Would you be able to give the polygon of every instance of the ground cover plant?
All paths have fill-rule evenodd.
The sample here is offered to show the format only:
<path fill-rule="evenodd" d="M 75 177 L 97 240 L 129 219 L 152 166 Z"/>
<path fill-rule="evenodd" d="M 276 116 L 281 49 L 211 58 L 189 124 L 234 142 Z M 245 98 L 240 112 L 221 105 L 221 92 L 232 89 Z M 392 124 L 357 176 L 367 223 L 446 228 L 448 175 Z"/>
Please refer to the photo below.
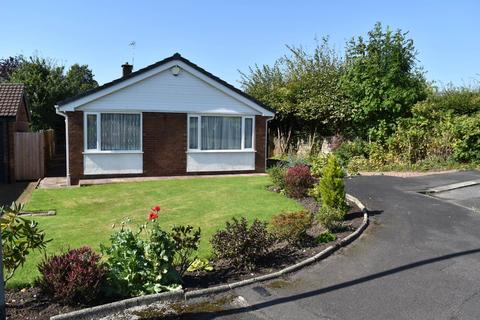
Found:
<path fill-rule="evenodd" d="M 145 209 L 156 203 L 162 203 L 162 218 L 159 222 L 164 230 L 169 231 L 173 225 L 191 225 L 195 228 L 201 227 L 202 236 L 198 251 L 199 258 L 211 257 L 209 241 L 213 234 L 232 218 L 244 216 L 251 222 L 255 218 L 268 221 L 275 215 L 285 211 L 297 211 L 302 209 L 301 205 L 281 194 L 270 192 L 266 188 L 271 182 L 267 176 L 257 176 L 253 177 L 237 177 L 180 179 L 104 185 L 64 189 L 43 189 L 35 190 L 25 210 L 39 210 L 56 209 L 58 215 L 49 217 L 34 217 L 51 241 L 46 248 L 49 255 L 62 253 L 68 249 L 88 245 L 98 252 L 100 243 L 108 244 L 110 236 L 126 217 L 130 217 L 132 225 L 139 225 L 145 222 Z M 42 259 L 42 254 L 33 252 L 23 266 L 9 282 L 8 286 L 16 286 L 33 283 L 34 279 L 38 277 L 37 265 Z"/>

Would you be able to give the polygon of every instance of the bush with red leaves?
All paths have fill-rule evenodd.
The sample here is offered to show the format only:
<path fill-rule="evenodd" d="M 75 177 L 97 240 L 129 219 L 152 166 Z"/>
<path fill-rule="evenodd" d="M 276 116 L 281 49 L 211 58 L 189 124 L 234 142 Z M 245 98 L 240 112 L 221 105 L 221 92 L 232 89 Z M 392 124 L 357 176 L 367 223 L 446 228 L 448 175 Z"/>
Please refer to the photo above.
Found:
<path fill-rule="evenodd" d="M 72 304 L 88 304 L 99 298 L 102 283 L 105 278 L 107 270 L 100 262 L 101 257 L 90 248 L 85 246 L 80 248 L 71 250 L 63 254 L 49 257 L 39 264 L 38 268 L 41 274 L 38 284 L 43 293 L 61 303 Z"/>
<path fill-rule="evenodd" d="M 285 178 L 285 190 L 288 196 L 295 198 L 301 198 L 307 196 L 308 189 L 312 187 L 314 183 L 314 179 L 312 175 L 308 166 L 304 165 L 297 165 L 288 169 Z"/>

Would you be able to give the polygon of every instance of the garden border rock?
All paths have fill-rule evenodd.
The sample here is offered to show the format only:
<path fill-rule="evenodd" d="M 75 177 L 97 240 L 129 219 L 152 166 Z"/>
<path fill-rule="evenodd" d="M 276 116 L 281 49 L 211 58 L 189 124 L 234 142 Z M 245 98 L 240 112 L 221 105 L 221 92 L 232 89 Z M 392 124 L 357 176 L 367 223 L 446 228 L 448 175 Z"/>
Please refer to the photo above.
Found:
<path fill-rule="evenodd" d="M 236 282 L 203 289 L 188 291 L 180 290 L 137 297 L 97 306 L 51 317 L 50 320 L 90 319 L 96 319 L 107 316 L 113 313 L 119 312 L 133 307 L 147 305 L 155 302 L 188 300 L 191 299 L 229 291 L 235 288 L 241 287 L 255 283 L 270 280 L 298 270 L 313 263 L 324 259 L 339 249 L 347 245 L 360 236 L 369 224 L 368 210 L 362 202 L 357 198 L 351 195 L 347 194 L 347 200 L 354 203 L 363 211 L 363 220 L 361 225 L 352 233 L 334 245 L 329 246 L 315 255 L 302 261 L 276 272 Z"/>

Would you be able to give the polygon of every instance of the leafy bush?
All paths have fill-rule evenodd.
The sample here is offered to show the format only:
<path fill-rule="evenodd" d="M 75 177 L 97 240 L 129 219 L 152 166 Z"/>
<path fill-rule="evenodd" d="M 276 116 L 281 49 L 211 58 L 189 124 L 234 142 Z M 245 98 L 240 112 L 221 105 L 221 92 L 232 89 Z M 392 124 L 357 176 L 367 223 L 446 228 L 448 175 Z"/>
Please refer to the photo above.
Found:
<path fill-rule="evenodd" d="M 368 159 L 362 156 L 354 156 L 354 157 L 350 159 L 346 168 L 347 172 L 351 175 L 355 175 L 359 174 L 360 171 L 366 169 L 370 166 L 369 165 Z"/>
<path fill-rule="evenodd" d="M 455 160 L 462 162 L 473 162 L 480 163 L 480 112 L 474 116 L 464 116 L 456 118 L 454 130 L 457 140 L 453 147 L 453 156 Z"/>
<path fill-rule="evenodd" d="M 311 224 L 311 217 L 310 213 L 303 211 L 298 212 L 282 213 L 272 218 L 271 225 L 273 232 L 278 239 L 286 241 L 294 245 L 299 245 L 306 239 L 307 235 L 307 231 Z"/>
<path fill-rule="evenodd" d="M 285 188 L 285 178 L 287 170 L 284 166 L 280 165 L 276 165 L 268 169 L 267 172 L 269 175 L 275 187 L 279 188 L 280 190 L 284 190 Z"/>
<path fill-rule="evenodd" d="M 337 236 L 328 230 L 323 232 L 315 239 L 316 244 L 317 243 L 326 243 L 337 240 Z"/>
<path fill-rule="evenodd" d="M 124 297 L 154 293 L 177 289 L 179 286 L 180 279 L 173 266 L 173 261 L 175 250 L 175 243 L 169 234 L 161 229 L 157 221 L 158 216 L 159 206 L 153 208 L 149 215 L 149 223 L 142 225 L 136 232 L 126 226 L 126 222 L 123 222 L 120 230 L 112 234 L 110 238 L 111 245 L 108 247 L 101 245 L 102 252 L 106 257 L 106 264 L 109 270 L 107 279 L 113 295 Z"/>
<path fill-rule="evenodd" d="M 309 189 L 313 186 L 314 180 L 311 174 L 308 166 L 304 165 L 298 165 L 287 170 L 285 178 L 285 189 L 288 196 L 295 198 L 300 198 L 306 196 Z"/>
<path fill-rule="evenodd" d="M 213 266 L 209 263 L 208 259 L 203 258 L 196 258 L 190 265 L 187 270 L 189 272 L 205 271 L 210 272 L 208 271 L 213 271 Z"/>
<path fill-rule="evenodd" d="M 289 153 L 286 160 L 287 161 L 287 165 L 289 168 L 304 165 L 302 166 L 307 166 L 309 165 L 309 161 L 307 157 L 305 156 Z"/>
<path fill-rule="evenodd" d="M 338 160 L 341 165 L 346 167 L 351 158 L 358 156 L 368 157 L 369 153 L 369 147 L 368 143 L 360 139 L 355 139 L 355 140 L 342 143 L 335 151 L 334 153 Z"/>
<path fill-rule="evenodd" d="M 193 226 L 189 225 L 184 226 L 173 226 L 170 234 L 173 240 L 175 247 L 175 253 L 173 263 L 181 277 L 185 273 L 190 266 L 197 258 L 194 254 L 198 249 L 200 243 L 201 235 L 201 229 L 194 230 Z"/>
<path fill-rule="evenodd" d="M 327 163 L 328 157 L 328 155 L 324 154 L 319 154 L 316 156 L 311 158 L 311 171 L 312 175 L 318 178 L 322 177 L 322 172 Z"/>
<path fill-rule="evenodd" d="M 343 222 L 345 218 L 345 211 L 340 209 L 326 206 L 322 206 L 317 214 L 317 219 L 321 224 L 323 226 L 327 229 L 331 231 L 335 231 L 342 227 Z"/>
<path fill-rule="evenodd" d="M 5 274 L 4 279 L 5 283 L 12 278 L 16 270 L 25 263 L 27 257 L 31 251 L 38 250 L 45 250 L 47 243 L 52 240 L 46 240 L 44 231 L 38 228 L 38 223 L 32 220 L 23 219 L 19 215 L 22 210 L 23 206 L 12 203 L 11 207 L 0 207 L 0 217 L 1 237 L 3 249 L 3 262 Z"/>
<path fill-rule="evenodd" d="M 334 154 L 329 156 L 326 167 L 325 167 L 322 178 L 319 183 L 319 189 L 321 196 L 322 207 L 334 208 L 346 213 L 348 208 L 346 202 L 346 197 L 343 180 L 344 172 L 338 161 Z"/>
<path fill-rule="evenodd" d="M 234 269 L 252 269 L 255 265 L 258 259 L 266 255 L 274 242 L 274 238 L 267 229 L 267 224 L 257 219 L 249 226 L 247 219 L 243 217 L 240 219 L 232 218 L 232 220 L 227 222 L 224 230 L 220 230 L 215 233 L 210 241 L 211 243 L 214 255 L 218 258 L 227 260 Z"/>
<path fill-rule="evenodd" d="M 102 284 L 105 278 L 107 270 L 100 262 L 101 257 L 88 247 L 83 247 L 71 250 L 63 254 L 49 257 L 39 264 L 38 268 L 41 275 L 38 284 L 43 293 L 62 303 L 73 304 L 87 304 L 97 300 L 99 296 Z"/>

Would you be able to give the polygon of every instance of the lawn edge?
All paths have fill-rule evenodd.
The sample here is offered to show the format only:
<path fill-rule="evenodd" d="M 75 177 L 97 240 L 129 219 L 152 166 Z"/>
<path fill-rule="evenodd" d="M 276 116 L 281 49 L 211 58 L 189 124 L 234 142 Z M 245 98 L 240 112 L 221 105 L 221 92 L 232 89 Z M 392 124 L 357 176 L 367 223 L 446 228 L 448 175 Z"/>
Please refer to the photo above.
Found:
<path fill-rule="evenodd" d="M 360 236 L 367 227 L 369 223 L 369 217 L 368 210 L 364 204 L 357 198 L 347 193 L 346 198 L 357 205 L 363 212 L 363 220 L 361 225 L 352 233 L 340 241 L 340 242 L 330 246 L 313 256 L 297 263 L 272 273 L 240 281 L 197 290 L 189 291 L 180 290 L 131 298 L 111 303 L 83 309 L 68 313 L 52 316 L 50 320 L 90 319 L 96 319 L 137 306 L 142 306 L 156 302 L 167 301 L 174 301 L 187 300 L 191 299 L 229 291 L 234 289 L 240 287 L 277 278 L 300 269 L 315 262 L 322 261 L 339 249 L 348 245 Z"/>

